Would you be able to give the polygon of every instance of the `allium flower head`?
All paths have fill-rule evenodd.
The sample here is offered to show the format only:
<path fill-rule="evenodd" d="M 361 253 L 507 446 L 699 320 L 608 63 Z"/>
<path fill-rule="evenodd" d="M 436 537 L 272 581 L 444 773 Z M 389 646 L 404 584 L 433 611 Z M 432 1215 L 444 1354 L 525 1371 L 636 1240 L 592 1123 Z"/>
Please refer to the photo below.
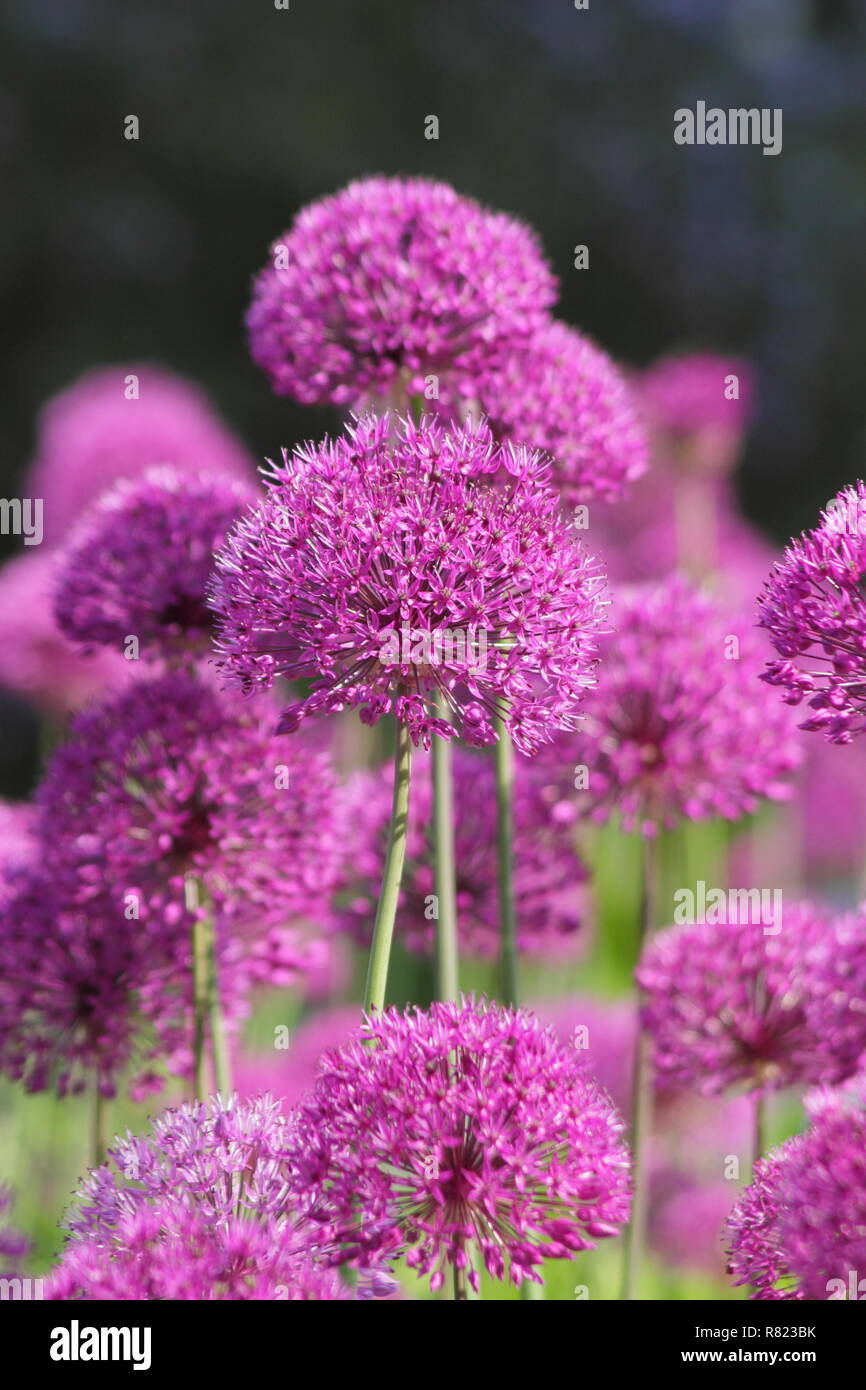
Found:
<path fill-rule="evenodd" d="M 390 711 L 407 724 L 415 742 L 454 734 L 454 726 L 434 717 L 430 704 L 437 689 L 444 692 L 463 741 L 477 745 L 496 741 L 494 716 L 507 712 L 507 725 L 520 751 L 532 752 L 558 728 L 573 728 L 576 704 L 592 677 L 594 638 L 602 617 L 601 577 L 561 518 L 556 496 L 547 486 L 547 469 L 536 456 L 510 446 L 495 447 L 486 423 L 450 428 L 404 421 L 395 440 L 388 417 L 365 416 L 333 442 L 301 449 L 271 473 L 268 497 L 240 522 L 218 558 L 212 601 L 220 619 L 221 664 L 228 677 L 248 689 L 270 686 L 278 675 L 314 681 L 310 695 L 285 709 L 279 728 L 290 732 L 310 713 L 360 707 L 363 722 L 374 723 Z"/>
<path fill-rule="evenodd" d="M 866 1291 L 866 1109 L 861 1100 L 840 1097 L 835 1104 L 826 1104 L 814 1117 L 810 1129 L 779 1147 L 757 1166 L 755 1178 L 729 1219 L 730 1248 L 729 1271 L 735 1285 L 751 1284 L 754 1299 L 862 1300 Z"/>
<path fill-rule="evenodd" d="M 855 487 L 844 489 L 824 513 L 818 527 L 790 543 L 782 560 L 775 567 L 759 600 L 759 622 L 767 630 L 780 658 L 769 664 L 763 679 L 781 689 L 784 702 L 798 707 L 805 701 L 812 713 L 799 727 L 823 733 L 831 742 L 846 743 L 866 730 L 866 502 L 866 485 L 860 480 Z"/>
<path fill-rule="evenodd" d="M 555 298 L 555 281 L 531 230 L 504 214 L 489 212 L 445 185 L 421 179 L 373 178 L 357 182 L 301 211 L 290 229 L 271 247 L 271 260 L 256 280 L 247 320 L 252 358 L 268 375 L 275 391 L 306 403 L 359 404 L 364 396 L 403 396 L 424 391 L 426 375 L 438 377 L 440 397 L 468 391 L 481 370 L 490 370 L 511 344 L 526 339 Z"/>
<path fill-rule="evenodd" d="M 434 1290 L 444 1282 L 446 1264 L 466 1272 L 474 1287 L 479 1279 L 469 1263 L 475 1248 L 492 1277 L 539 1281 L 538 1268 L 544 1257 L 567 1258 L 616 1233 L 629 1214 L 628 1161 L 619 1118 L 572 1048 L 565 1047 L 529 1013 L 465 999 L 460 1004 L 436 1003 L 427 1012 L 389 1010 L 367 1022 L 350 1042 L 324 1055 L 315 1089 L 297 1111 L 297 1133 L 293 1150 L 299 1188 L 309 1203 L 311 1216 L 333 1228 L 336 1259 L 388 1259 L 405 1252 L 407 1265 L 430 1278 Z"/>
<path fill-rule="evenodd" d="M 592 341 L 564 323 L 549 321 L 537 330 L 530 341 L 510 354 L 501 369 L 494 370 L 479 388 L 478 396 L 496 437 L 542 449 L 553 457 L 551 480 L 569 506 L 597 499 L 609 502 L 618 501 L 648 465 L 646 443 L 627 384 L 610 358 Z"/>
<path fill-rule="evenodd" d="M 592 818 L 601 821 L 618 812 L 626 829 L 638 827 L 649 836 L 684 819 L 698 820 L 718 816 L 734 820 L 756 809 L 762 797 L 781 799 L 789 794 L 783 779 L 799 762 L 800 744 L 791 721 L 766 695 L 758 678 L 762 662 L 761 644 L 753 631 L 683 579 L 674 577 L 663 582 L 618 591 L 611 613 L 612 634 L 602 642 L 598 684 L 585 701 L 585 717 L 576 736 L 557 740 L 547 756 L 569 778 L 575 766 L 586 768 L 588 784 L 578 793 Z"/>
<path fill-rule="evenodd" d="M 60 1263 L 47 1282 L 46 1296 L 55 1299 L 296 1300 L 345 1299 L 351 1296 L 332 1270 L 316 1263 L 311 1252 L 318 1233 L 308 1227 L 288 1197 L 285 1158 L 289 1125 L 274 1101 L 267 1097 L 245 1103 L 216 1097 L 208 1104 L 187 1105 L 164 1113 L 153 1123 L 151 1136 L 116 1140 L 109 1152 L 110 1162 L 85 1178 L 67 1224 L 71 1234 Z"/>
<path fill-rule="evenodd" d="M 739 436 L 746 425 L 752 405 L 752 372 L 746 362 L 737 359 L 723 358 L 710 353 L 694 353 L 660 359 L 641 374 L 638 387 L 644 410 L 655 427 L 681 439 L 710 429 Z"/>
<path fill-rule="evenodd" d="M 519 944 L 526 952 L 555 958 L 572 955 L 586 939 L 587 871 L 574 849 L 574 824 L 552 817 L 534 784 L 533 765 L 520 760 L 514 781 L 514 885 Z M 460 948 L 468 954 L 494 958 L 499 953 L 501 933 L 496 876 L 496 808 L 495 771 L 492 759 L 457 748 L 453 762 L 457 908 Z M 376 771 L 357 773 L 347 788 L 346 814 L 352 828 L 348 832 L 345 875 L 334 925 L 369 946 L 390 825 L 393 771 L 388 765 Z M 396 922 L 397 935 L 411 951 L 433 952 L 437 924 L 429 909 L 435 890 L 434 866 L 429 834 L 432 812 L 432 775 L 429 757 L 419 756 L 414 765 L 408 827 L 407 855 Z"/>
<path fill-rule="evenodd" d="M 674 927 L 657 934 L 646 947 L 636 976 L 644 992 L 643 1021 L 653 1040 L 656 1067 L 662 1078 L 715 1095 L 730 1087 L 771 1088 L 806 1082 L 837 1082 L 851 1074 L 866 1046 L 866 917 L 861 913 L 830 921 L 807 905 L 785 907 L 781 923 L 735 920 Z"/>
<path fill-rule="evenodd" d="M 206 603 L 206 590 L 215 552 L 245 506 L 255 499 L 255 489 L 226 475 L 187 473 L 173 467 L 156 467 L 134 480 L 123 480 L 102 497 L 75 529 L 57 570 L 54 614 L 64 634 L 85 646 L 108 645 L 121 652 L 130 634 L 138 639 L 140 656 L 148 659 L 178 652 L 184 657 L 197 647 L 209 645 L 213 616 Z"/>
<path fill-rule="evenodd" d="M 7 1278 L 13 1273 L 14 1264 L 10 1270 L 11 1263 L 22 1260 L 28 1256 L 32 1248 L 30 1240 L 9 1221 L 14 1201 L 14 1193 L 7 1185 L 0 1185 L 0 1269 Z"/>
<path fill-rule="evenodd" d="M 83 705 L 95 695 L 118 685 L 130 676 L 130 666 L 118 652 L 100 651 L 86 657 L 58 628 L 53 614 L 53 593 L 56 553 L 30 551 L 11 560 L 0 569 L 0 683 L 52 715 L 64 716 Z"/>
<path fill-rule="evenodd" d="M 252 476 L 252 463 L 240 442 L 229 432 L 198 387 L 156 366 L 134 364 L 91 371 L 45 405 L 40 416 L 35 458 L 25 483 L 25 495 L 44 499 L 44 539 L 53 546 L 62 538 L 78 515 L 119 478 L 136 477 L 151 465 L 172 464 L 184 470 L 208 470 L 246 480 Z"/>

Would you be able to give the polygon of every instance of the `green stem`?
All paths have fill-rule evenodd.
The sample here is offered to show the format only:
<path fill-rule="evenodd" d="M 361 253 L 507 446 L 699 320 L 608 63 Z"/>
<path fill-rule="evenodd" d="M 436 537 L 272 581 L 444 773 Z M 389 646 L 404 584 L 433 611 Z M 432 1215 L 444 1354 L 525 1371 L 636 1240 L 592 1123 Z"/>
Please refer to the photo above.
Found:
<path fill-rule="evenodd" d="M 368 970 L 364 1001 L 365 1012 L 380 1011 L 384 1008 L 389 961 L 405 854 L 411 767 L 411 743 L 407 726 L 401 721 L 397 721 L 395 735 L 393 802 L 388 846 L 374 928 Z"/>
<path fill-rule="evenodd" d="M 110 1104 L 107 1098 L 103 1095 L 97 1082 L 94 1099 L 92 1143 L 92 1167 L 97 1168 L 105 1162 L 108 1147 L 109 1111 Z"/>
<path fill-rule="evenodd" d="M 500 992 L 504 1004 L 516 1006 L 518 999 L 517 962 L 517 935 L 513 883 L 513 787 L 514 771 L 511 739 L 503 719 L 496 719 L 498 737 L 495 747 L 497 821 L 497 854 L 499 905 L 501 930 L 500 973 Z"/>
<path fill-rule="evenodd" d="M 648 1218 L 648 1154 L 653 1115 L 653 1081 L 650 1038 L 641 1027 L 638 1019 L 633 1069 L 631 1143 L 633 1159 L 633 1184 L 634 1192 L 631 1219 L 625 1234 L 625 1252 L 622 1299 L 634 1302 L 638 1297 L 640 1273 L 646 1242 Z M 643 843 L 642 883 L 637 956 L 639 962 L 647 938 L 655 922 L 658 868 L 655 842 L 649 837 Z"/>
<path fill-rule="evenodd" d="M 437 997 L 444 1001 L 456 1001 L 459 993 L 457 918 L 453 799 L 452 755 L 451 743 L 445 739 L 434 736 L 432 752 L 434 867 L 434 887 L 437 903 Z M 443 693 L 439 692 L 436 698 L 436 714 L 439 719 L 449 719 L 448 706 Z"/>
<path fill-rule="evenodd" d="M 753 1096 L 753 1146 L 751 1166 L 751 1178 L 754 1179 L 756 1161 L 763 1156 L 765 1149 L 765 1127 L 766 1115 L 765 1098 L 762 1092 L 756 1091 Z"/>

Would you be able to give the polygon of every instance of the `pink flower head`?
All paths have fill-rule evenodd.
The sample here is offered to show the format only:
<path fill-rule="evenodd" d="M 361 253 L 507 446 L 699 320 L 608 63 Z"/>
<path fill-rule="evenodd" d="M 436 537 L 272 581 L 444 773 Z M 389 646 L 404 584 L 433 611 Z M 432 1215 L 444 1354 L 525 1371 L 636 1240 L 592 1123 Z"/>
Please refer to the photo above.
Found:
<path fill-rule="evenodd" d="M 575 851 L 573 823 L 552 818 L 535 785 L 533 764 L 521 761 L 516 770 L 513 801 L 514 825 L 514 887 L 520 949 L 540 956 L 569 957 L 584 943 L 588 872 Z M 453 764 L 458 926 L 461 949 L 469 954 L 491 958 L 498 955 L 501 934 L 496 876 L 496 813 L 495 770 L 491 759 L 457 747 Z M 334 925 L 369 947 L 390 824 L 393 777 L 391 766 L 355 775 L 347 790 L 347 813 L 351 821 L 340 905 Z M 410 950 L 431 953 L 435 945 L 436 923 L 431 907 L 435 890 L 434 867 L 429 834 L 432 811 L 432 774 L 429 757 L 419 756 L 414 766 L 407 849 L 396 928 L 399 937 Z"/>
<path fill-rule="evenodd" d="M 756 809 L 762 798 L 784 799 L 789 790 L 782 779 L 798 765 L 801 747 L 794 728 L 781 706 L 768 699 L 758 678 L 762 660 L 762 645 L 752 630 L 682 578 L 673 577 L 664 582 L 618 591 L 611 613 L 612 634 L 602 642 L 598 685 L 585 700 L 585 718 L 576 736 L 558 740 L 546 757 L 564 775 L 582 767 L 585 781 L 578 794 L 590 817 L 601 822 L 618 813 L 625 829 L 639 828 L 649 836 L 684 819 L 697 820 L 720 816 L 733 821 Z"/>
<path fill-rule="evenodd" d="M 351 1041 L 323 1056 L 315 1088 L 296 1113 L 297 1131 L 292 1152 L 299 1190 L 310 1205 L 310 1216 L 334 1229 L 336 1260 L 391 1259 L 404 1252 L 407 1264 L 440 1288 L 446 1264 L 466 1272 L 474 1288 L 479 1282 L 470 1260 L 475 1248 L 492 1277 L 540 1282 L 538 1268 L 545 1256 L 569 1259 L 601 1238 L 614 1235 L 629 1216 L 628 1155 L 622 1140 L 622 1123 L 573 1050 L 564 1046 L 528 1012 L 468 999 L 400 1013 L 393 1009 L 366 1021 Z"/>
<path fill-rule="evenodd" d="M 786 1142 L 757 1165 L 756 1178 L 732 1213 L 729 1222 L 730 1247 L 729 1272 L 736 1285 L 750 1284 L 754 1299 L 862 1300 L 866 1292 L 866 1113 L 861 1098 L 841 1097 L 817 1111 L 807 1132 Z"/>
<path fill-rule="evenodd" d="M 301 1021 L 290 1033 L 285 1048 L 273 1046 L 267 1051 L 243 1051 L 236 1057 L 233 1068 L 233 1081 L 240 1098 L 249 1098 L 267 1092 L 273 1094 L 287 1111 L 301 1100 L 304 1094 L 315 1082 L 320 1057 L 325 1050 L 340 1045 L 356 1031 L 358 1023 L 358 1006 L 353 1004 L 322 1010 Z"/>
<path fill-rule="evenodd" d="M 780 658 L 770 663 L 762 679 L 782 690 L 782 700 L 797 707 L 805 701 L 812 713 L 799 727 L 823 733 L 832 743 L 848 743 L 866 730 L 866 514 L 866 486 L 859 480 L 855 487 L 845 488 L 825 511 L 818 527 L 790 543 L 781 562 L 776 564 L 759 600 L 759 623 L 767 630 Z"/>
<path fill-rule="evenodd" d="M 213 616 L 205 601 L 214 553 L 245 506 L 255 500 L 255 489 L 226 475 L 186 473 L 170 466 L 148 469 L 139 479 L 123 480 L 100 499 L 79 524 L 63 554 L 56 576 L 55 615 L 61 631 L 86 647 L 103 644 L 121 651 L 131 635 L 138 639 L 140 656 L 149 659 L 209 646 Z"/>
<path fill-rule="evenodd" d="M 502 368 L 492 371 L 477 393 L 495 436 L 546 451 L 552 456 L 551 480 L 569 506 L 597 499 L 609 502 L 618 501 L 647 467 L 647 447 L 628 386 L 611 359 L 592 341 L 564 323 L 549 321 L 539 328 L 530 341 L 511 352 Z"/>
<path fill-rule="evenodd" d="M 69 1300 L 286 1300 L 348 1299 L 352 1295 L 330 1268 L 316 1262 L 312 1250 L 318 1233 L 307 1226 L 287 1195 L 285 1155 L 289 1124 L 270 1097 L 242 1103 L 215 1097 L 208 1105 L 194 1104 L 165 1112 L 153 1122 L 151 1136 L 115 1140 L 106 1165 L 89 1174 L 79 1190 L 76 1207 L 66 1221 L 72 1234 L 46 1287 L 46 1298 Z"/>
<path fill-rule="evenodd" d="M 866 1046 L 866 914 L 828 920 L 807 905 L 786 907 L 782 921 L 769 928 L 757 920 L 714 921 L 674 927 L 657 934 L 646 947 L 636 977 L 644 992 L 643 1021 L 653 1040 L 656 1070 L 674 1084 L 716 1095 L 730 1087 L 773 1088 L 792 1084 L 840 1081 L 852 1073 Z"/>
<path fill-rule="evenodd" d="M 136 477 L 153 464 L 172 464 L 184 470 L 204 470 L 248 480 L 253 466 L 243 446 L 228 430 L 198 387 L 156 366 L 134 364 L 92 370 L 45 405 L 40 416 L 35 457 L 24 485 L 25 495 L 43 499 L 45 540 L 54 546 L 61 539 L 81 512 L 119 478 Z"/>
<path fill-rule="evenodd" d="M 284 710 L 279 729 L 291 732 L 308 714 L 360 707 L 363 722 L 373 724 L 389 712 L 407 724 L 415 743 L 458 732 L 469 745 L 496 741 L 495 715 L 504 715 L 517 748 L 530 754 L 557 729 L 572 729 L 578 703 L 592 677 L 596 635 L 602 619 L 601 577 L 565 524 L 539 458 L 513 446 L 496 447 L 486 423 L 447 428 L 433 422 L 403 422 L 395 440 L 389 418 L 369 415 L 333 441 L 299 450 L 271 473 L 267 498 L 240 522 L 218 557 L 212 600 L 220 619 L 218 644 L 225 676 L 247 689 L 270 687 L 278 676 L 314 681 L 309 695 Z M 436 718 L 430 703 L 437 690 L 445 693 L 455 725 Z M 508 482 L 494 480 L 501 468 Z"/>
<path fill-rule="evenodd" d="M 0 683 L 53 715 L 63 716 L 80 707 L 95 695 L 119 684 L 129 676 L 129 664 L 117 653 L 101 651 L 85 657 L 60 630 L 54 619 L 52 596 L 56 559 L 55 552 L 28 552 L 9 561 L 0 570 Z"/>
<path fill-rule="evenodd" d="M 638 389 L 643 409 L 650 424 L 661 436 L 660 445 L 669 462 L 697 462 L 713 472 L 726 471 L 726 466 L 733 462 L 730 449 L 720 452 L 724 438 L 736 445 L 749 420 L 753 399 L 752 371 L 747 362 L 706 353 L 696 353 L 664 358 L 651 365 L 639 378 Z M 705 437 L 704 449 L 696 460 L 693 456 L 701 435 Z M 692 451 L 687 461 L 681 457 L 684 448 Z M 711 436 L 716 444 L 708 446 L 707 436 Z"/>
<path fill-rule="evenodd" d="M 266 372 L 276 393 L 306 403 L 359 404 L 364 396 L 398 398 L 425 391 L 426 377 L 436 376 L 440 398 L 466 392 L 481 372 L 492 369 L 512 344 L 526 340 L 555 298 L 556 284 L 532 231 L 504 214 L 489 212 L 446 185 L 422 179 L 370 178 L 302 209 L 291 228 L 271 246 L 271 261 L 255 280 L 247 322 L 252 358 Z"/>

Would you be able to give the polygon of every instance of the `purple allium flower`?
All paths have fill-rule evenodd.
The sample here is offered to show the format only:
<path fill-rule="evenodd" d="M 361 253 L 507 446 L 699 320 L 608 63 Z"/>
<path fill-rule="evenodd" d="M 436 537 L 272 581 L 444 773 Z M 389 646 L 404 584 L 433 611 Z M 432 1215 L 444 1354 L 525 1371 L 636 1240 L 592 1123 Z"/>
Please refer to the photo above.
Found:
<path fill-rule="evenodd" d="M 837 1082 L 852 1074 L 866 1046 L 866 915 L 862 912 L 830 921 L 807 905 L 794 905 L 768 930 L 760 921 L 723 921 L 673 927 L 657 934 L 647 945 L 635 976 L 644 993 L 643 1021 L 653 1040 L 656 1067 L 661 1076 L 677 1085 L 716 1095 L 730 1087 L 775 1088 L 802 1082 Z"/>
<path fill-rule="evenodd" d="M 657 1254 L 673 1265 L 717 1275 L 725 1273 L 724 1236 L 725 1222 L 730 1213 L 735 1193 L 731 1183 L 721 1177 L 711 1181 L 698 1182 L 678 1173 L 668 1175 L 668 1191 L 662 1187 L 659 1174 L 654 1182 L 650 1213 L 650 1242 Z"/>
<path fill-rule="evenodd" d="M 626 382 L 610 358 L 592 341 L 564 323 L 549 321 L 536 331 L 529 343 L 512 352 L 500 369 L 492 371 L 479 387 L 478 398 L 496 437 L 544 450 L 553 456 L 551 480 L 570 506 L 597 499 L 609 502 L 620 500 L 632 482 L 646 470 L 647 446 Z"/>
<path fill-rule="evenodd" d="M 366 416 L 333 442 L 302 448 L 272 473 L 268 497 L 240 523 L 218 557 L 213 602 L 221 620 L 220 646 L 225 674 L 248 689 L 269 687 L 278 675 L 315 681 L 311 693 L 284 711 L 279 729 L 290 732 L 310 713 L 360 707 L 362 721 L 373 724 L 390 711 L 406 723 L 415 742 L 454 735 L 454 727 L 435 717 L 430 704 L 437 689 L 444 692 L 463 741 L 477 745 L 496 741 L 494 715 L 505 713 L 515 745 L 530 754 L 557 729 L 573 728 L 577 703 L 592 679 L 596 634 L 602 619 L 601 577 L 561 518 L 556 496 L 547 486 L 547 469 L 536 456 L 510 446 L 496 447 L 485 423 L 447 429 L 433 422 L 403 422 L 395 439 L 388 417 Z M 509 481 L 493 481 L 501 468 Z"/>
<path fill-rule="evenodd" d="M 102 651 L 85 658 L 57 627 L 53 614 L 52 595 L 56 556 L 52 553 L 29 552 L 12 559 L 0 569 L 0 684 L 14 691 L 52 715 L 65 715 L 83 705 L 96 694 L 116 686 L 129 677 L 129 664 L 118 654 Z"/>
<path fill-rule="evenodd" d="M 782 690 L 784 702 L 798 707 L 804 700 L 813 712 L 800 728 L 821 732 L 833 743 L 847 743 L 866 730 L 866 598 L 863 591 L 866 572 L 866 485 L 860 480 L 855 486 L 844 489 L 823 513 L 820 525 L 789 544 L 782 560 L 775 567 L 759 600 L 759 622 L 767 631 L 780 658 L 770 663 L 762 679 Z"/>
<path fill-rule="evenodd" d="M 152 658 L 177 653 L 183 656 L 210 643 L 213 615 L 206 603 L 206 590 L 216 551 L 245 506 L 256 499 L 255 489 L 226 475 L 189 473 L 167 466 L 148 469 L 139 479 L 121 481 L 98 501 L 76 528 L 60 561 L 56 578 L 55 617 L 62 632 L 86 647 L 103 644 L 121 651 L 131 634 L 139 640 L 141 657 Z"/>
<path fill-rule="evenodd" d="M 537 1001 L 531 1005 L 544 1024 L 550 1024 L 565 1045 L 572 1046 L 585 1061 L 590 1072 L 611 1097 L 619 1112 L 628 1117 L 632 1101 L 632 1075 L 637 1026 L 637 1010 L 632 999 L 602 1000 L 586 996 L 569 996 L 561 999 Z"/>
<path fill-rule="evenodd" d="M 135 683 L 118 697 L 82 712 L 73 723 L 69 742 L 55 753 L 38 793 L 39 828 L 46 841 L 60 836 L 75 849 L 82 864 L 105 866 L 112 882 L 142 887 L 153 909 L 160 904 L 167 915 L 176 917 L 184 903 L 184 880 L 190 875 L 202 886 L 218 919 L 229 919 L 235 928 L 250 925 L 266 932 L 253 949 L 271 983 L 288 945 L 283 929 L 288 919 L 320 918 L 336 880 L 340 853 L 335 780 L 326 754 L 310 753 L 302 742 L 278 740 L 267 732 L 269 709 L 217 691 L 188 673 L 176 671 Z"/>
<path fill-rule="evenodd" d="M 158 367 L 137 364 L 92 370 L 45 405 L 40 416 L 35 458 L 24 484 L 24 495 L 44 499 L 44 539 L 52 545 L 61 540 L 80 513 L 118 479 L 136 477 L 152 465 L 171 464 L 180 468 L 229 474 L 241 480 L 252 478 L 253 466 L 243 446 L 227 429 L 198 387 Z"/>
<path fill-rule="evenodd" d="M 359 404 L 365 396 L 399 398 L 424 391 L 427 374 L 439 378 L 439 399 L 469 391 L 481 372 L 491 370 L 511 345 L 527 339 L 555 298 L 556 284 L 532 231 L 504 214 L 489 212 L 447 186 L 422 179 L 373 178 L 361 181 L 300 211 L 292 227 L 271 247 L 271 260 L 256 280 L 247 320 L 252 358 L 266 372 L 275 391 L 306 403 Z"/>
<path fill-rule="evenodd" d="M 569 957 L 586 941 L 587 871 L 575 850 L 573 823 L 552 817 L 535 784 L 533 764 L 521 761 L 516 770 L 513 799 L 515 902 L 520 949 L 540 956 Z M 460 949 L 473 956 L 494 957 L 499 954 L 501 933 L 497 887 L 495 770 L 492 759 L 457 747 L 453 763 L 457 909 Z M 387 767 L 354 775 L 347 788 L 347 813 L 353 827 L 348 834 L 345 879 L 333 925 L 369 946 L 389 831 L 394 769 Z M 432 773 L 429 756 L 419 756 L 414 764 L 408 827 L 407 852 L 396 924 L 397 935 L 410 950 L 428 953 L 434 949 L 436 936 L 434 863 L 429 831 L 432 813 Z"/>
<path fill-rule="evenodd" d="M 712 472 L 725 471 L 734 461 L 736 447 L 750 417 L 753 397 L 752 374 L 748 362 L 707 353 L 696 353 L 661 359 L 644 371 L 636 384 L 642 406 L 651 426 L 663 436 L 660 445 L 669 454 L 668 462 L 702 467 Z M 704 436 L 704 446 L 699 450 L 697 436 Z M 681 456 L 689 450 L 687 459 Z"/>
<path fill-rule="evenodd" d="M 14 1202 L 14 1192 L 5 1184 L 0 1186 L 0 1266 L 4 1277 L 14 1277 L 14 1267 L 10 1270 L 10 1263 L 25 1259 L 32 1251 L 32 1241 L 8 1221 Z"/>
<path fill-rule="evenodd" d="M 299 1188 L 310 1205 L 310 1216 L 333 1227 L 336 1260 L 390 1259 L 404 1252 L 407 1264 L 440 1288 L 448 1265 L 465 1272 L 475 1288 L 479 1279 L 470 1262 L 475 1248 L 492 1277 L 539 1282 L 538 1267 L 545 1257 L 567 1258 L 616 1233 L 629 1215 L 629 1163 L 619 1118 L 573 1049 L 563 1045 L 528 1012 L 466 999 L 402 1013 L 392 1009 L 364 1023 L 350 1042 L 324 1055 L 315 1089 L 295 1113 L 297 1129 L 293 1150 Z"/>
<path fill-rule="evenodd" d="M 626 829 L 638 828 L 648 836 L 683 819 L 698 820 L 718 816 L 734 820 L 756 809 L 762 796 L 781 800 L 790 793 L 782 778 L 799 763 L 800 742 L 782 707 L 768 699 L 758 678 L 762 659 L 761 642 L 752 629 L 679 577 L 618 592 L 611 613 L 612 634 L 602 641 L 598 684 L 584 702 L 585 717 L 577 734 L 557 740 L 544 757 L 554 776 L 571 779 L 576 767 L 587 780 L 577 794 L 591 819 L 602 821 L 618 813 Z"/>
<path fill-rule="evenodd" d="M 753 1179 L 730 1214 L 728 1221 L 729 1245 L 727 1271 L 735 1286 L 752 1285 L 752 1299 L 768 1301 L 797 1300 L 803 1297 L 792 1278 L 779 1239 L 779 1185 L 788 1159 L 802 1147 L 803 1136 L 795 1136 L 765 1158 L 757 1160 Z"/>
<path fill-rule="evenodd" d="M 110 1162 L 87 1176 L 78 1193 L 78 1206 L 66 1220 L 71 1236 L 45 1290 L 51 1299 L 316 1300 L 352 1297 L 331 1268 L 316 1263 L 312 1252 L 319 1233 L 308 1226 L 288 1196 L 286 1154 L 289 1124 L 269 1096 L 244 1103 L 214 1097 L 208 1105 L 191 1104 L 166 1112 L 153 1122 L 151 1137 L 117 1139 L 109 1151 Z"/>

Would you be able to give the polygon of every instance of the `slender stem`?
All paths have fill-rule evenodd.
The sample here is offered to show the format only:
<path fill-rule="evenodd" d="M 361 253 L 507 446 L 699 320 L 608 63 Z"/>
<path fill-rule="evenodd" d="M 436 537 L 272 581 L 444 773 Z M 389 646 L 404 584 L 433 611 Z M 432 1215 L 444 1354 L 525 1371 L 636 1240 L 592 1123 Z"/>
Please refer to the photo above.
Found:
<path fill-rule="evenodd" d="M 109 1114 L 110 1104 L 108 1100 L 102 1093 L 97 1081 L 94 1099 L 92 1141 L 92 1167 L 97 1168 L 104 1163 L 106 1158 L 109 1138 Z"/>
<path fill-rule="evenodd" d="M 209 937 L 210 977 L 209 981 L 210 1003 L 209 1015 L 210 1019 L 213 1070 L 216 1090 L 224 1096 L 230 1094 L 232 1089 L 231 1065 L 222 1013 L 214 929 L 211 919 Z"/>
<path fill-rule="evenodd" d="M 517 958 L 517 935 L 513 883 L 513 786 L 514 772 L 512 743 L 503 719 L 497 719 L 498 738 L 495 747 L 496 774 L 498 887 L 501 934 L 500 971 L 500 991 L 504 1004 L 515 1006 L 518 1001 Z"/>
<path fill-rule="evenodd" d="M 760 1090 L 753 1093 L 753 1146 L 751 1160 L 751 1175 L 754 1179 L 756 1161 L 763 1155 L 765 1148 L 765 1129 L 766 1113 L 765 1096 Z"/>
<path fill-rule="evenodd" d="M 633 1069 L 631 1143 L 633 1158 L 633 1183 L 634 1191 L 631 1219 L 625 1234 L 625 1251 L 622 1299 L 634 1302 L 638 1297 L 640 1271 L 646 1240 L 648 1217 L 648 1155 L 653 1113 L 653 1082 L 650 1039 L 641 1027 L 638 1017 Z M 637 957 L 639 961 L 646 940 L 655 922 L 658 866 L 655 841 L 647 837 L 643 842 L 643 857 Z"/>
<path fill-rule="evenodd" d="M 389 840 L 370 953 L 364 1001 L 365 1012 L 383 1009 L 384 1005 L 392 940 L 405 854 L 411 767 L 411 742 L 407 726 L 401 721 L 396 721 L 393 800 Z"/>
<path fill-rule="evenodd" d="M 458 952 L 452 763 L 451 742 L 434 736 L 432 754 L 434 865 L 434 886 L 437 902 L 437 996 L 442 1001 L 456 1001 L 459 993 Z M 448 719 L 448 707 L 443 695 L 438 692 L 436 702 L 436 714 L 439 719 Z"/>
<path fill-rule="evenodd" d="M 453 1301 L 467 1301 L 468 1297 L 466 1270 L 465 1268 L 458 1268 L 456 1264 L 452 1266 L 453 1276 Z"/>
<path fill-rule="evenodd" d="M 211 974 L 208 918 L 202 908 L 199 884 L 195 878 L 188 876 L 185 881 L 185 901 L 187 909 L 193 916 L 192 935 L 193 993 L 194 1025 L 193 1039 L 195 1098 L 202 1102 L 209 1093 L 206 1041 L 207 1037 L 207 1023 L 210 1012 L 210 978 Z"/>

